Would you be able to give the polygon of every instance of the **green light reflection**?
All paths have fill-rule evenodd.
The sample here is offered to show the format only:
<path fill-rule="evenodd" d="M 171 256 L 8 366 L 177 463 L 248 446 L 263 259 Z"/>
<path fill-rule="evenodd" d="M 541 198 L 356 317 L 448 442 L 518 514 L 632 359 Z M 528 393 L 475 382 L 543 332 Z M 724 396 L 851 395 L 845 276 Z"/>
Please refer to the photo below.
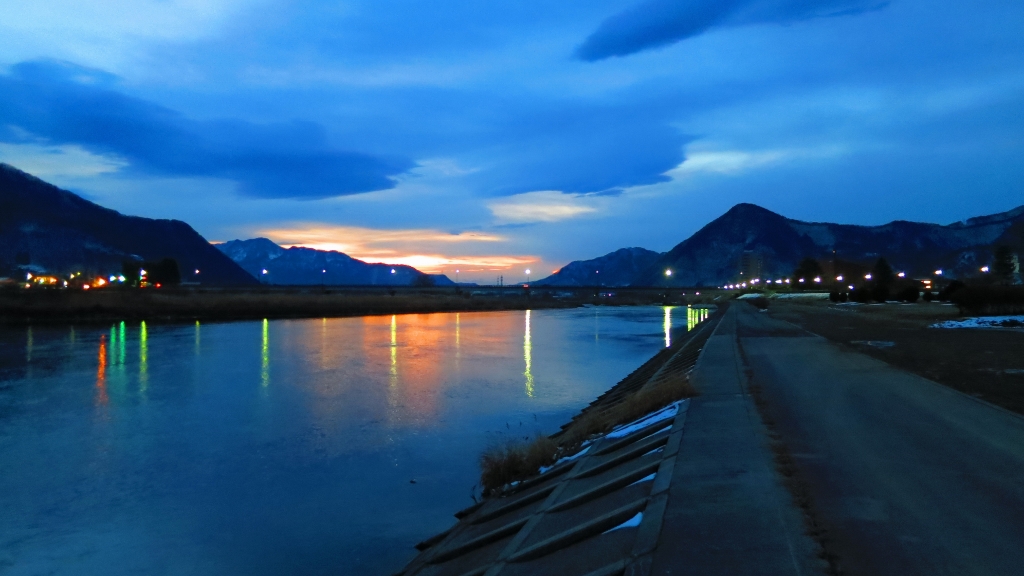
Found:
<path fill-rule="evenodd" d="M 140 392 L 145 393 L 148 387 L 148 340 L 147 327 L 145 321 L 142 321 L 140 325 L 139 381 L 140 387 Z"/>

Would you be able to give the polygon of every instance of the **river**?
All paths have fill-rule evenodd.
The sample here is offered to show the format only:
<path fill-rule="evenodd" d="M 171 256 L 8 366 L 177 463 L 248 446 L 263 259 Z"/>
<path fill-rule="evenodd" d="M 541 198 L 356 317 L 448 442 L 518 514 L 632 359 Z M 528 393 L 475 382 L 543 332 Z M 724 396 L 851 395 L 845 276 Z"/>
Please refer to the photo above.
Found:
<path fill-rule="evenodd" d="M 0 574 L 73 574 L 235 575 L 390 574 L 415 556 L 414 543 L 453 524 L 451 513 L 474 502 L 478 455 L 490 444 L 552 431 L 672 340 L 672 329 L 685 330 L 700 312 L 683 307 L 595 307 L 577 309 L 190 324 L 117 323 L 113 325 L 0 327 Z"/>

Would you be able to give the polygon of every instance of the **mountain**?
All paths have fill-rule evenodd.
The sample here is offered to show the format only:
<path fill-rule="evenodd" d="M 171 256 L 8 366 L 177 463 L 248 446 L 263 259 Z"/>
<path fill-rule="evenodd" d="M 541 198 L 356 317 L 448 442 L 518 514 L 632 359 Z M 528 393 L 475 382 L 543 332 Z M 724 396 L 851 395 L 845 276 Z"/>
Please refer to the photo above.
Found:
<path fill-rule="evenodd" d="M 532 283 L 535 285 L 562 286 L 628 286 L 643 272 L 651 266 L 663 254 L 635 246 L 634 248 L 624 248 L 594 259 L 571 262 L 550 276 Z"/>
<path fill-rule="evenodd" d="M 176 259 L 184 281 L 200 281 L 204 284 L 235 285 L 255 284 L 256 280 L 210 244 L 185 222 L 127 216 L 88 201 L 72 193 L 56 187 L 6 164 L 0 163 L 0 277 L 22 269 L 63 275 L 78 271 L 98 275 L 119 274 L 124 260 L 156 261 L 166 258 Z M 197 269 L 201 271 L 198 277 L 192 272 Z"/>
<path fill-rule="evenodd" d="M 641 286 L 673 285 L 678 286 L 720 285 L 738 280 L 742 260 L 758 276 L 777 278 L 791 275 L 802 257 L 813 257 L 828 263 L 835 257 L 845 261 L 869 264 L 884 256 L 896 270 L 906 271 L 911 276 L 930 275 L 935 269 L 942 269 L 945 276 L 963 276 L 971 274 L 990 262 L 994 245 L 1007 244 L 1015 247 L 1019 254 L 1024 248 L 1024 206 L 1003 213 L 979 217 L 947 225 L 898 221 L 879 226 L 861 226 L 793 220 L 752 204 L 739 204 L 676 246 L 635 277 L 633 284 Z M 672 270 L 672 277 L 666 277 L 665 270 Z"/>
<path fill-rule="evenodd" d="M 445 275 L 427 275 L 409 266 L 367 263 L 336 251 L 326 251 L 300 247 L 283 248 L 265 237 L 246 240 L 234 240 L 216 245 L 219 250 L 249 273 L 261 278 L 267 283 L 281 285 L 381 285 L 402 286 L 411 285 L 425 275 L 436 285 L 455 285 Z"/>

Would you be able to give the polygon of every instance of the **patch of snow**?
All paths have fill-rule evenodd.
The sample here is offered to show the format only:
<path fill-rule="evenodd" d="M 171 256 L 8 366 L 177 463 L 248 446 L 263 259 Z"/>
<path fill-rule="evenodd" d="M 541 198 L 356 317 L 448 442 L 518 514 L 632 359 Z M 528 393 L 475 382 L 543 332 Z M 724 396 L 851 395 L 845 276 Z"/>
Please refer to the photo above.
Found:
<path fill-rule="evenodd" d="M 633 486 L 631 485 L 639 484 L 644 482 L 651 481 L 655 478 L 656 474 L 656 472 L 648 475 L 642 478 L 637 480 L 627 486 Z"/>
<path fill-rule="evenodd" d="M 778 294 L 774 296 L 777 299 L 814 299 L 827 300 L 829 297 L 829 293 L 813 292 L 793 292 L 795 293 Z"/>
<path fill-rule="evenodd" d="M 688 406 L 689 400 L 685 399 L 673 403 L 659 410 L 644 416 L 635 421 L 615 428 L 605 436 L 609 438 L 618 438 L 623 437 L 635 431 L 654 424 L 661 421 L 673 418 L 678 414 L 680 410 L 685 411 Z"/>
<path fill-rule="evenodd" d="M 539 470 L 539 474 L 543 474 L 557 466 L 566 462 L 574 461 L 588 452 L 591 446 L 588 445 L 578 452 L 572 455 L 563 457 L 550 466 L 541 466 Z"/>
<path fill-rule="evenodd" d="M 620 529 L 634 527 L 639 526 L 640 523 L 643 517 L 643 512 L 639 512 L 631 518 L 621 524 L 614 527 L 602 533 L 602 534 L 606 534 L 614 531 Z"/>
<path fill-rule="evenodd" d="M 930 328 L 1024 328 L 1024 315 L 1014 315 L 1012 316 L 997 316 L 975 317 L 958 320 L 952 320 L 933 324 Z"/>

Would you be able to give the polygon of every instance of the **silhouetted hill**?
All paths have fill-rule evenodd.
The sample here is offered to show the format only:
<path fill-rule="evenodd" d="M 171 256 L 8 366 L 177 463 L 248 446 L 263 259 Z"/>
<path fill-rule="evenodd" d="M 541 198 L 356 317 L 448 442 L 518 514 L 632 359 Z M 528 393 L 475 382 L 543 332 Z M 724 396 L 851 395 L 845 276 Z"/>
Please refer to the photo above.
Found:
<path fill-rule="evenodd" d="M 246 240 L 234 240 L 217 245 L 218 249 L 251 274 L 263 278 L 266 283 L 281 285 L 378 285 L 404 286 L 411 285 L 425 274 L 409 266 L 367 263 L 336 251 L 326 251 L 300 247 L 283 248 L 265 237 Z M 443 275 L 428 275 L 436 285 L 454 285 L 452 281 Z M 261 274 L 263 269 L 269 273 Z"/>
<path fill-rule="evenodd" d="M 762 266 L 761 276 L 776 278 L 791 275 L 800 260 L 808 256 L 829 262 L 835 249 L 837 258 L 847 261 L 871 263 L 883 256 L 897 269 L 912 275 L 925 275 L 942 268 L 948 276 L 961 276 L 977 272 L 979 267 L 990 262 L 993 244 L 1005 243 L 1020 247 L 1024 242 L 1024 206 L 1003 213 L 973 218 L 949 225 L 896 221 L 880 226 L 862 226 L 792 220 L 753 204 L 739 204 L 663 255 L 635 279 L 633 284 L 645 286 L 672 285 L 683 286 L 720 285 L 738 280 L 740 261 L 745 252 L 756 257 Z M 671 277 L 664 276 L 669 268 L 673 273 Z"/>
<path fill-rule="evenodd" d="M 638 275 L 650 267 L 663 254 L 638 247 L 624 248 L 594 259 L 571 262 L 552 275 L 533 283 L 536 285 L 563 286 L 627 286 L 635 281 Z"/>
<path fill-rule="evenodd" d="M 88 201 L 72 193 L 56 187 L 6 164 L 0 163 L 0 276 L 20 268 L 63 275 L 79 271 L 89 274 L 107 275 L 120 273 L 122 262 L 131 259 L 153 261 L 171 257 L 177 261 L 185 281 L 196 280 L 193 270 L 200 269 L 199 279 L 204 284 L 244 285 L 256 283 L 255 279 L 216 249 L 186 223 L 179 221 L 126 216 Z"/>

